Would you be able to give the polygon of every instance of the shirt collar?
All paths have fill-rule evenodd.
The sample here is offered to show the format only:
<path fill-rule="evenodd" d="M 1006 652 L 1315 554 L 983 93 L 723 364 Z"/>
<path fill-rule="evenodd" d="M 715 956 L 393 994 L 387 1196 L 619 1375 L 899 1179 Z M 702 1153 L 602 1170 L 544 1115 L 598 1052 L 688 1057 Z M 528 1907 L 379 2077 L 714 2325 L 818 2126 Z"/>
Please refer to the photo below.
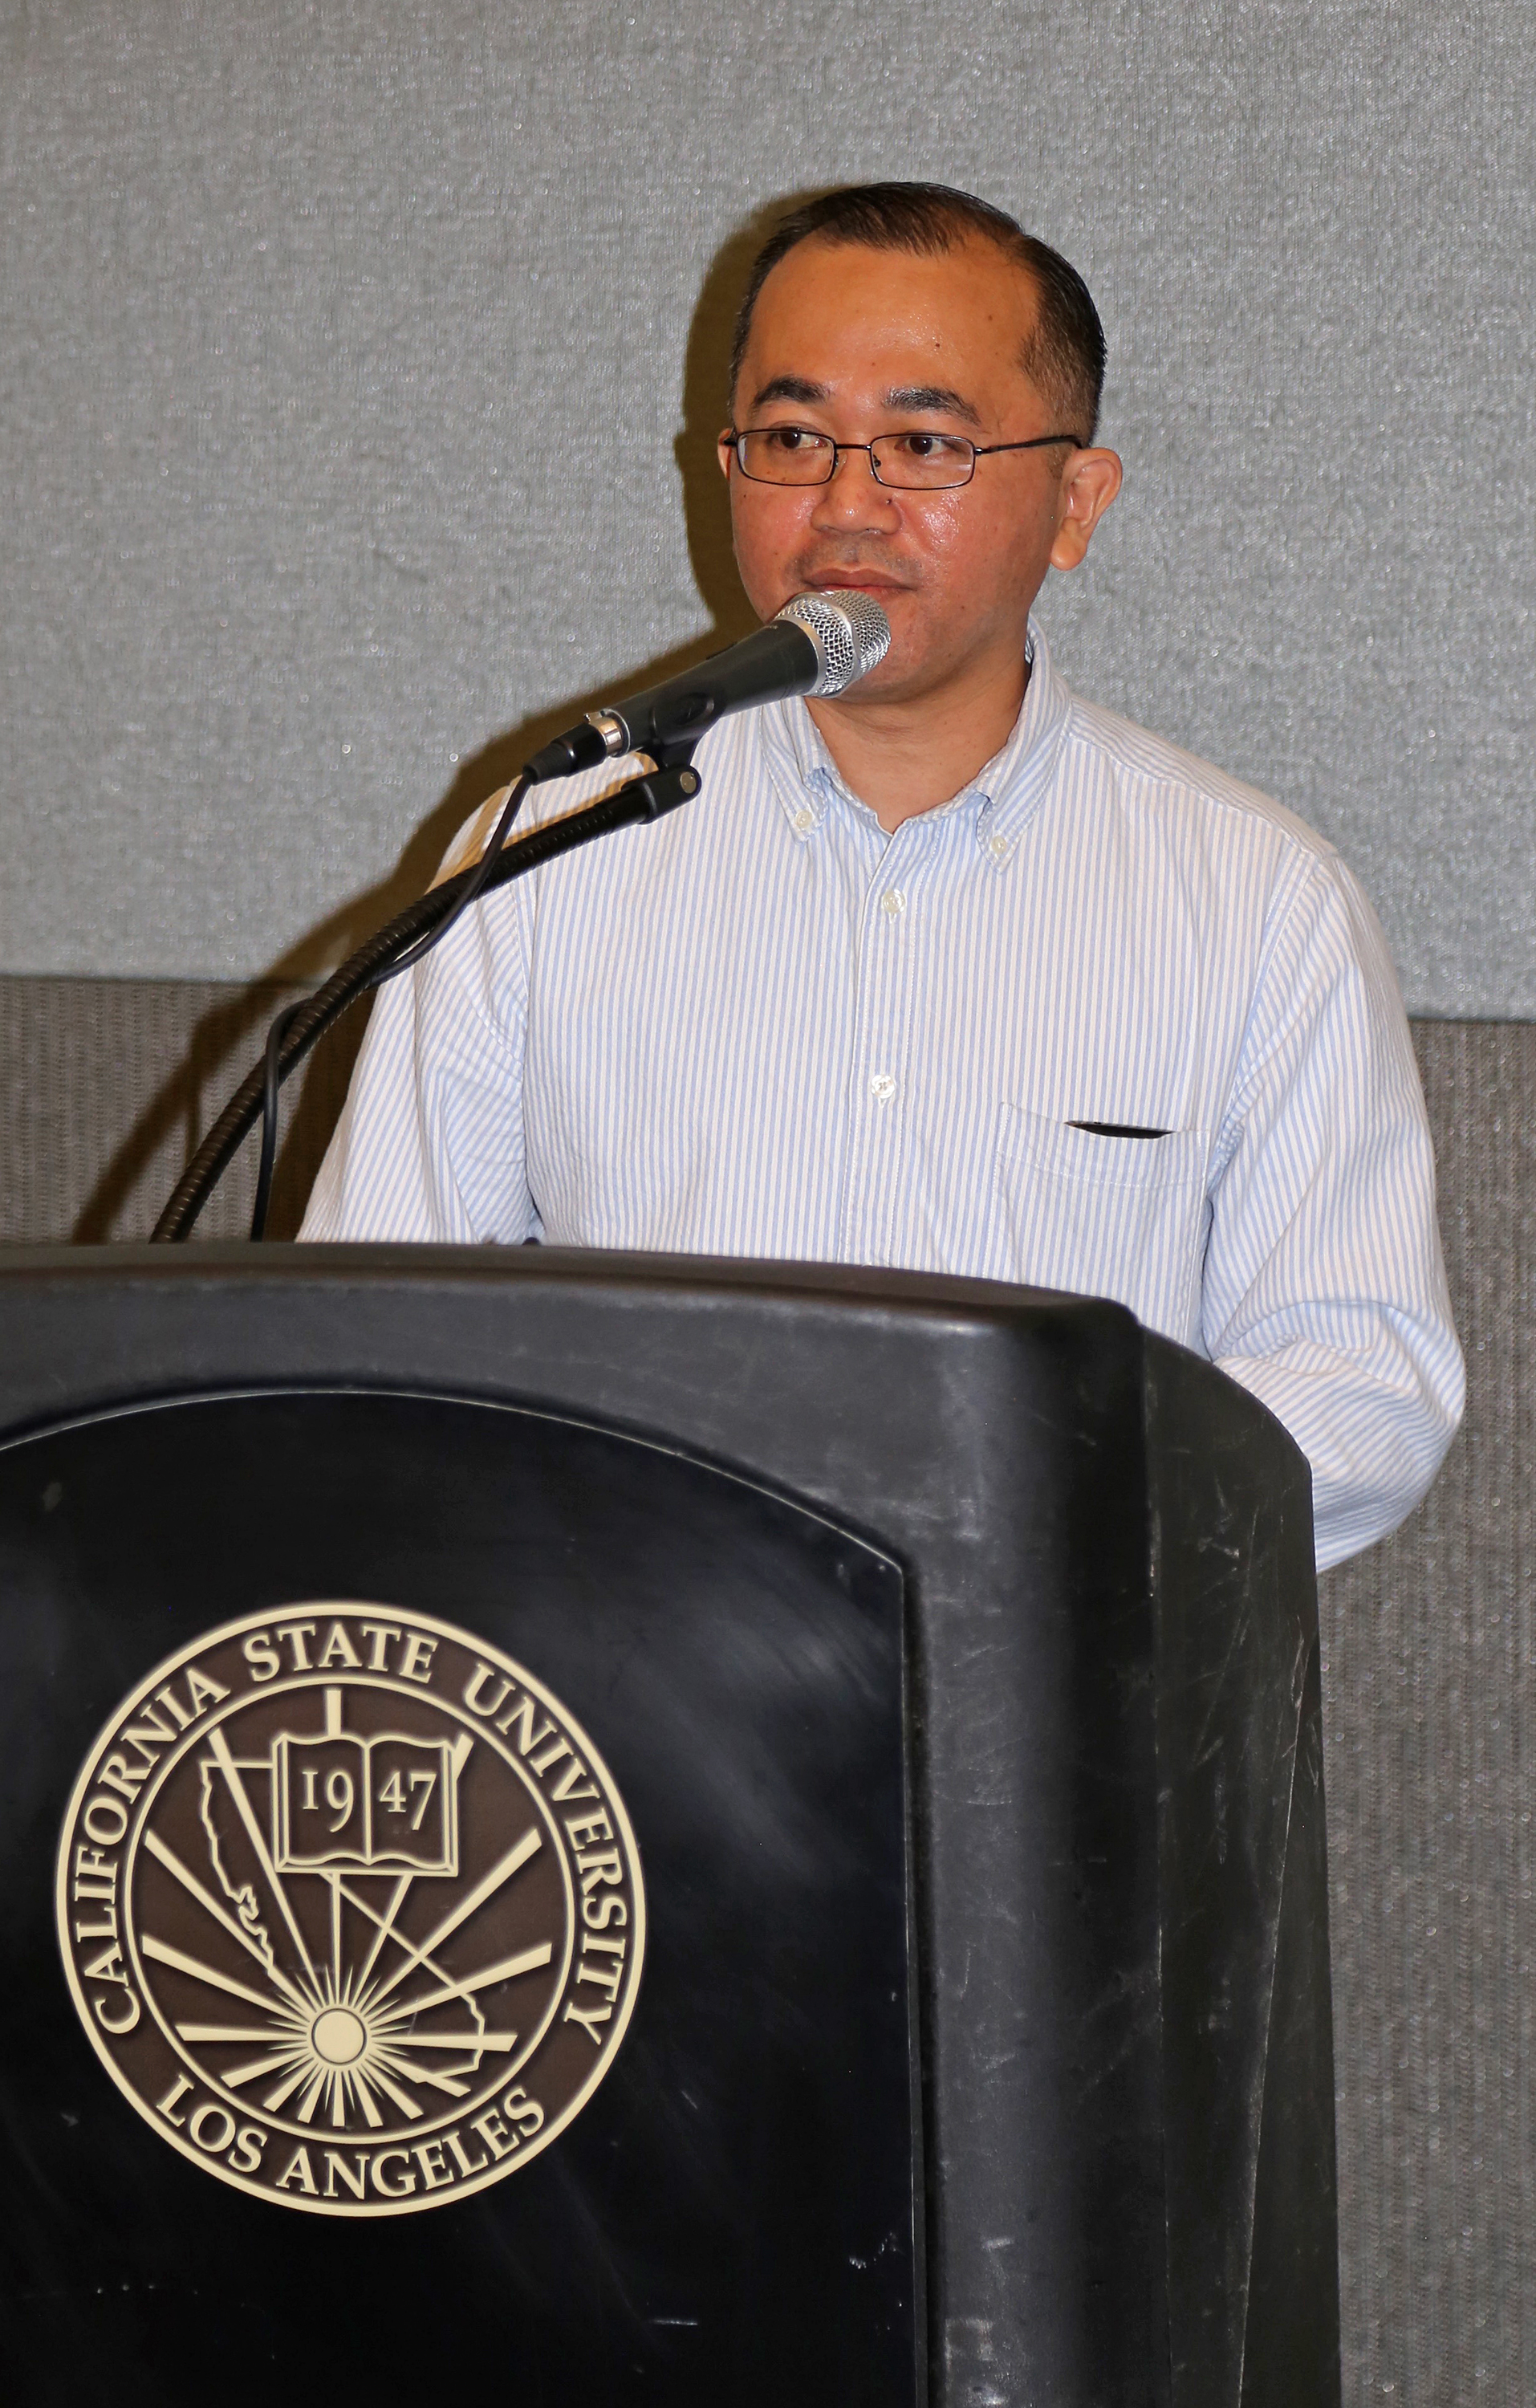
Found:
<path fill-rule="evenodd" d="M 1023 707 L 1006 744 L 951 801 L 922 816 L 927 820 L 969 814 L 977 845 L 990 867 L 1005 868 L 1052 780 L 1069 712 L 1069 692 L 1054 669 L 1043 632 L 1031 615 L 1026 644 L 1031 671 Z M 760 723 L 767 763 L 779 802 L 797 838 L 808 842 L 820 827 L 830 806 L 840 799 L 855 811 L 866 810 L 848 791 L 802 698 L 796 698 L 765 707 Z"/>

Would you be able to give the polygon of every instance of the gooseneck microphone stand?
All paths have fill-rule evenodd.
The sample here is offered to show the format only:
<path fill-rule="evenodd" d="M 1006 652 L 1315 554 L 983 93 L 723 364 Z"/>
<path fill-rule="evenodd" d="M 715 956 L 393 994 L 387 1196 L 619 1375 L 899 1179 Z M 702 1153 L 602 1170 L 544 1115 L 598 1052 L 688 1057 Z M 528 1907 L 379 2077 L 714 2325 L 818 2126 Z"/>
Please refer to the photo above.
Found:
<path fill-rule="evenodd" d="M 431 888 L 364 943 L 312 996 L 281 1011 L 272 1025 L 263 1060 L 244 1079 L 193 1156 L 151 1233 L 151 1242 L 184 1242 L 222 1175 L 258 1119 L 263 1122 L 263 1148 L 251 1237 L 263 1238 L 276 1151 L 279 1092 L 282 1083 L 346 1010 L 370 990 L 422 959 L 480 896 L 562 854 L 621 828 L 656 820 L 699 794 L 702 780 L 690 765 L 696 738 L 648 747 L 656 767 L 568 815 L 506 842 L 508 831 L 532 779 L 526 770 L 515 783 L 484 853 L 467 870 Z"/>
<path fill-rule="evenodd" d="M 854 590 L 796 595 L 769 622 L 705 663 L 595 714 L 536 751 L 510 790 L 494 834 L 474 867 L 427 892 L 359 949 L 311 998 L 285 1009 L 270 1026 L 263 1063 L 249 1074 L 200 1145 L 151 1233 L 153 1242 L 185 1240 L 214 1185 L 259 1116 L 263 1139 L 251 1236 L 263 1238 L 275 1161 L 280 1085 L 335 1020 L 362 995 L 420 961 L 478 898 L 507 881 L 620 827 L 655 820 L 697 795 L 702 781 L 691 766 L 694 750 L 710 724 L 723 713 L 799 695 L 839 695 L 883 659 L 892 638 L 889 621 L 873 596 Z M 506 840 L 529 786 L 636 753 L 652 760 L 654 767 L 595 802 L 515 840 Z"/>

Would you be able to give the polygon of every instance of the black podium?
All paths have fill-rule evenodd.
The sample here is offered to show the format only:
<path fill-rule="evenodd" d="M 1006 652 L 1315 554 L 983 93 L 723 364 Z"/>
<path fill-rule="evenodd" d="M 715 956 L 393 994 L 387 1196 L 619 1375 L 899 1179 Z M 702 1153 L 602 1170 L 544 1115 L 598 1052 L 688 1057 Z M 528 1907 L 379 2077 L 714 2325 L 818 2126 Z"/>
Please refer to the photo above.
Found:
<path fill-rule="evenodd" d="M 0 2351 L 18 2403 L 449 2400 L 899 2408 L 1220 2408 L 1338 2399 L 1334 2155 L 1317 1638 L 1307 1467 L 1279 1426 L 1233 1383 L 1107 1304 L 902 1275 L 552 1251 L 207 1247 L 16 1252 L 0 1263 L 3 2013 Z"/>

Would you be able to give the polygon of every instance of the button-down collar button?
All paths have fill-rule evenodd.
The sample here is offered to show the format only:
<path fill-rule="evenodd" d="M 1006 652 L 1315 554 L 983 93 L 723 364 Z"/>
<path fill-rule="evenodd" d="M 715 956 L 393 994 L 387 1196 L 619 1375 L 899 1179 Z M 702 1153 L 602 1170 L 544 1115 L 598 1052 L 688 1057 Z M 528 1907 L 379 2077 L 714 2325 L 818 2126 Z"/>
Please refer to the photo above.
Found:
<path fill-rule="evenodd" d="M 797 832 L 805 833 L 814 825 L 814 813 L 808 808 L 802 807 L 794 813 L 792 824 Z"/>
<path fill-rule="evenodd" d="M 869 1084 L 870 1094 L 879 1104 L 887 1104 L 897 1094 L 897 1082 L 894 1076 L 887 1072 L 879 1072 L 871 1077 Z"/>
<path fill-rule="evenodd" d="M 989 840 L 989 850 L 993 857 L 999 862 L 1007 859 L 1011 849 L 1007 839 L 999 835 L 995 835 Z"/>
<path fill-rule="evenodd" d="M 893 919 L 901 914 L 906 907 L 906 897 L 901 890 L 894 889 L 886 892 L 882 897 L 881 908 L 886 916 Z"/>

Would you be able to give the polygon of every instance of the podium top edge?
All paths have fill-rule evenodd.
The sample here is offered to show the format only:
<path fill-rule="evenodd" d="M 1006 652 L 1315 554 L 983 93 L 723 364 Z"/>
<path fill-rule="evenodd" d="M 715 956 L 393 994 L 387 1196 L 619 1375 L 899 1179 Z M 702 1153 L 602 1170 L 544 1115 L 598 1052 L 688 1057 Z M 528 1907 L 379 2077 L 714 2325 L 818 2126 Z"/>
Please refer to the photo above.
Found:
<path fill-rule="evenodd" d="M 703 1297 L 755 1292 L 765 1302 L 839 1304 L 983 1323 L 1040 1316 L 1107 1315 L 1136 1326 L 1127 1308 L 1108 1300 L 981 1279 L 856 1265 L 532 1245 L 512 1248 L 445 1244 L 199 1241 L 184 1245 L 135 1244 L 0 1246 L 0 1294 L 8 1289 L 245 1285 L 316 1289 L 536 1287 L 665 1294 L 676 1303 L 678 1289 L 694 1289 Z"/>

